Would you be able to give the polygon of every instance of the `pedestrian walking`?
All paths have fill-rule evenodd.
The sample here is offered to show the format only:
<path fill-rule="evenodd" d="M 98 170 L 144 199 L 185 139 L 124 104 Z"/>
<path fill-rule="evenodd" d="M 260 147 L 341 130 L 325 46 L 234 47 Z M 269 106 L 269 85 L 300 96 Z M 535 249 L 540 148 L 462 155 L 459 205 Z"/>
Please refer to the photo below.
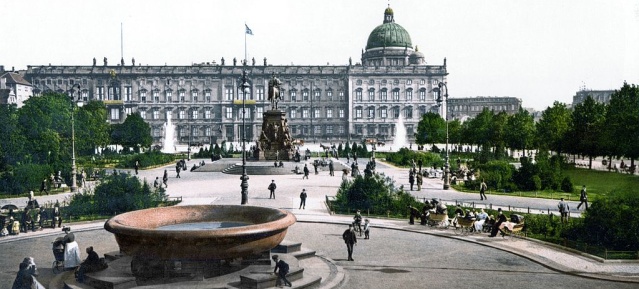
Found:
<path fill-rule="evenodd" d="M 270 199 L 272 198 L 275 199 L 275 191 L 277 186 L 276 185 L 273 179 L 272 182 L 269 184 L 268 189 L 270 192 L 269 200 Z"/>
<path fill-rule="evenodd" d="M 306 178 L 307 180 L 309 176 L 309 170 L 307 166 L 307 165 L 306 163 L 303 169 L 303 171 L 304 175 L 302 179 Z"/>
<path fill-rule="evenodd" d="M 313 163 L 315 175 L 319 174 L 318 173 L 318 162 L 316 161 Z"/>
<path fill-rule="evenodd" d="M 159 177 L 156 177 L 155 181 L 154 182 L 154 188 L 157 189 L 160 187 L 160 182 Z"/>
<path fill-rule="evenodd" d="M 177 163 L 176 164 L 176 168 L 175 166 L 176 172 L 176 178 L 181 178 L 180 176 L 180 172 L 182 169 L 181 163 L 179 162 Z"/>
<path fill-rule="evenodd" d="M 410 190 L 413 191 L 413 188 L 415 181 L 414 171 L 411 169 L 409 172 L 409 176 Z"/>
<path fill-rule="evenodd" d="M 137 175 L 138 175 L 139 166 L 139 162 L 137 159 L 135 162 L 134 168 L 136 176 Z"/>
<path fill-rule="evenodd" d="M 289 264 L 282 260 L 280 260 L 278 255 L 273 255 L 272 258 L 275 263 L 274 274 L 277 274 L 278 278 L 275 285 L 280 287 L 282 286 L 282 282 L 283 280 L 285 286 L 292 287 L 292 286 L 291 282 L 287 280 L 286 276 L 289 272 Z"/>
<path fill-rule="evenodd" d="M 329 162 L 329 174 L 330 176 L 334 176 L 334 167 L 333 162 L 331 159 Z"/>
<path fill-rule="evenodd" d="M 569 208 L 568 204 L 564 201 L 564 198 L 561 198 L 559 203 L 558 204 L 558 208 L 561 215 L 561 221 L 562 223 L 566 223 L 568 220 L 568 216 Z"/>
<path fill-rule="evenodd" d="M 41 183 L 40 192 L 41 196 L 43 191 L 48 195 L 49 195 L 49 193 L 47 189 L 47 182 L 46 184 L 47 179 L 45 178 L 44 178 Z"/>
<path fill-rule="evenodd" d="M 307 196 L 305 189 L 304 188 L 300 194 L 300 205 L 299 209 L 305 209 L 305 205 Z"/>
<path fill-rule="evenodd" d="M 480 184 L 480 199 L 482 200 L 486 199 L 487 201 L 487 198 L 485 194 L 486 189 L 487 191 L 487 186 L 483 178 L 482 181 Z"/>
<path fill-rule="evenodd" d="M 345 243 L 347 247 L 348 255 L 348 261 L 355 261 L 352 257 L 354 245 L 357 243 L 357 238 L 352 224 L 350 224 L 348 229 L 344 231 L 342 236 Z"/>
<path fill-rule="evenodd" d="M 587 198 L 586 185 L 583 185 L 580 195 L 580 203 L 577 207 L 578 210 L 581 206 L 581 205 L 585 205 L 585 209 L 587 210 L 588 208 L 588 202 Z"/>
<path fill-rule="evenodd" d="M 417 190 L 420 192 L 423 184 L 423 176 L 420 168 L 420 170 L 416 175 Z"/>
<path fill-rule="evenodd" d="M 163 183 L 165 186 L 165 188 L 168 188 L 168 183 L 167 185 L 168 178 L 168 174 L 166 168 L 164 171 L 163 180 L 162 178 Z"/>

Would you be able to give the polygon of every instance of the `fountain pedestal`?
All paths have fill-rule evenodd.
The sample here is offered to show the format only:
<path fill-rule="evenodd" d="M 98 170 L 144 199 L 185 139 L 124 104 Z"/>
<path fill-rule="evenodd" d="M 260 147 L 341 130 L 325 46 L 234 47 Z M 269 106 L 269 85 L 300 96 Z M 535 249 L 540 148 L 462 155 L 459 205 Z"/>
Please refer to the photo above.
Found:
<path fill-rule="evenodd" d="M 260 135 L 259 144 L 260 146 L 259 159 L 268 160 L 281 160 L 285 161 L 292 160 L 295 152 L 285 113 L 285 112 L 278 110 L 269 110 L 264 113 L 263 118 L 262 131 Z"/>

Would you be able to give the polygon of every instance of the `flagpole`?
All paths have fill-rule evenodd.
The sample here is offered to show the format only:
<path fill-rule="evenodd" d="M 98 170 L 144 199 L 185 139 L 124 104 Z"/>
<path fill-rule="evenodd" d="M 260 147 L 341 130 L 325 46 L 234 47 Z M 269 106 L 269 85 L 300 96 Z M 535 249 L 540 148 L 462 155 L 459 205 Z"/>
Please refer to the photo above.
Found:
<path fill-rule="evenodd" d="M 248 63 L 247 62 L 247 34 L 248 34 L 246 30 L 246 28 L 248 27 L 247 25 L 245 21 L 245 34 L 244 32 L 245 38 L 245 53 L 244 64 Z"/>

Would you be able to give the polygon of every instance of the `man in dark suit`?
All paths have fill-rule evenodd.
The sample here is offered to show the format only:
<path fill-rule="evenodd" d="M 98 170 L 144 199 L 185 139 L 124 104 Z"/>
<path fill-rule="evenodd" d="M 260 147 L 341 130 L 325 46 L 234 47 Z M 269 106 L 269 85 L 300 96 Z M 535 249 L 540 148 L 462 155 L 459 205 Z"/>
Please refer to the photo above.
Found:
<path fill-rule="evenodd" d="M 353 248 L 357 241 L 356 235 L 354 231 L 353 224 L 349 225 L 349 229 L 345 230 L 343 234 L 343 238 L 347 246 L 348 254 L 348 261 L 354 261 L 353 257 L 352 259 Z"/>
<path fill-rule="evenodd" d="M 290 269 L 288 264 L 284 261 L 283 260 L 279 260 L 279 256 L 277 255 L 273 255 L 272 258 L 275 263 L 274 273 L 278 274 L 278 279 L 276 282 L 276 286 L 281 285 L 281 281 L 283 281 L 285 286 L 292 287 L 292 286 L 291 282 L 287 280 L 286 275 L 288 274 L 289 270 Z"/>

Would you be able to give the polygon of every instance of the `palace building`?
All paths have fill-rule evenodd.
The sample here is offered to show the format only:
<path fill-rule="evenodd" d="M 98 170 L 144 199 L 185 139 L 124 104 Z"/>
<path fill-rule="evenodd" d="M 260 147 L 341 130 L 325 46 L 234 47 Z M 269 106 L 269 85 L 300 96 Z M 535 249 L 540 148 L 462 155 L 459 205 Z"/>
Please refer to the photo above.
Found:
<path fill-rule="evenodd" d="M 383 142 L 392 140 L 396 134 L 398 118 L 402 118 L 410 141 L 414 141 L 414 134 L 422 114 L 430 111 L 439 112 L 441 108 L 436 101 L 438 93 L 432 90 L 441 82 L 445 82 L 448 74 L 445 59 L 441 65 L 427 65 L 425 57 L 412 42 L 409 33 L 395 21 L 393 9 L 385 8 L 382 24 L 373 29 L 361 54 L 361 63 L 340 66 L 290 65 L 273 65 L 266 62 L 241 65 L 236 63 L 202 64 L 183 66 L 136 66 L 133 60 L 131 65 L 108 63 L 106 58 L 99 64 L 93 59 L 93 65 L 79 66 L 29 66 L 24 76 L 32 84 L 35 96 L 46 91 L 67 92 L 77 83 L 80 87 L 80 101 L 101 100 L 106 104 L 110 123 L 122 123 L 128 114 L 138 113 L 150 124 L 155 144 L 161 144 L 165 135 L 164 128 L 168 118 L 175 124 L 177 143 L 218 143 L 222 141 L 240 141 L 243 129 L 249 142 L 257 140 L 261 129 L 263 113 L 271 108 L 267 98 L 268 82 L 274 74 L 281 80 L 281 99 L 277 107 L 286 112 L 292 138 L 307 142 L 336 143 L 343 141 L 360 141 L 371 138 Z M 248 72 L 249 88 L 243 92 L 239 87 L 243 70 Z M 247 111 L 241 111 L 243 102 Z M 245 116 L 245 129 L 241 126 Z"/>

